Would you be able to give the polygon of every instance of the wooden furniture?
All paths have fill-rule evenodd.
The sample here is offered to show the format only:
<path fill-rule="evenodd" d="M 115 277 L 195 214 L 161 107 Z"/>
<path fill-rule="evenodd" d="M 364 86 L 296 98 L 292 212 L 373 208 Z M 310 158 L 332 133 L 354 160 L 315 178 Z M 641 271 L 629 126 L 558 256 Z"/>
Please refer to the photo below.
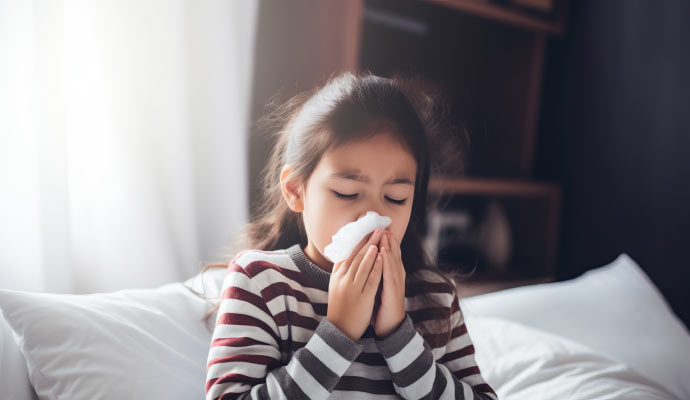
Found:
<path fill-rule="evenodd" d="M 260 4 L 253 119 L 259 118 L 269 96 L 281 89 L 287 96 L 321 83 L 335 73 L 349 69 L 363 69 L 384 76 L 400 73 L 418 74 L 443 87 L 449 101 L 452 122 L 469 134 L 471 147 L 465 157 L 466 170 L 464 177 L 434 177 L 430 185 L 431 193 L 442 189 L 457 195 L 499 200 L 508 208 L 517 248 L 509 273 L 477 276 L 475 282 L 490 283 L 492 288 L 554 279 L 558 246 L 561 193 L 557 184 L 531 181 L 532 175 L 546 40 L 551 35 L 561 35 L 565 28 L 565 2 L 555 0 L 553 14 L 539 15 L 485 0 L 431 0 L 419 1 L 353 0 L 326 3 L 315 0 L 296 0 L 287 5 L 277 0 L 262 0 Z M 270 143 L 263 143 L 252 135 L 250 182 L 258 182 L 258 174 Z M 257 192 L 253 191 L 250 202 L 254 203 Z"/>

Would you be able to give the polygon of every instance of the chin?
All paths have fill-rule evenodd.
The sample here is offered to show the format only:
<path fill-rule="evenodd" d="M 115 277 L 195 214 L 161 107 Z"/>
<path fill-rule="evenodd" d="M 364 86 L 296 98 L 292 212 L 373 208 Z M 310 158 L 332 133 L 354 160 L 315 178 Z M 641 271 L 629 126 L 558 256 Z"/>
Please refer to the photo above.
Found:
<path fill-rule="evenodd" d="M 324 254 L 325 252 L 321 249 L 326 247 L 324 246 L 316 246 L 315 244 L 314 248 L 318 251 L 320 257 L 324 260 L 329 263 L 334 264 L 332 260 Z"/>

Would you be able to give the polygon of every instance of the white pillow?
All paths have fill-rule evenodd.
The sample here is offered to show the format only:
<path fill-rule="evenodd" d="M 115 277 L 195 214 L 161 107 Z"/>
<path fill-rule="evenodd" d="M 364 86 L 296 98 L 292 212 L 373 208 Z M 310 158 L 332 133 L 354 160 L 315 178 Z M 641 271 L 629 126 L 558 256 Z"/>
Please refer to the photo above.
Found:
<path fill-rule="evenodd" d="M 633 400 L 670 399 L 674 396 L 653 381 L 642 376 L 633 369 L 618 360 L 601 355 L 587 347 L 565 338 L 510 321 L 488 317 L 468 317 L 466 321 L 468 332 L 474 344 L 476 362 L 485 380 L 494 389 L 501 400 L 554 399 L 584 400 L 597 399 L 620 399 Z"/>
<path fill-rule="evenodd" d="M 13 331 L 2 316 L 0 314 L 0 387 L 4 396 L 8 399 L 17 400 L 33 400 L 36 398 L 30 383 L 26 362 L 17 344 L 17 339 Z"/>
<path fill-rule="evenodd" d="M 690 334 L 682 322 L 676 317 L 659 291 L 638 265 L 625 254 L 621 254 L 617 259 L 605 266 L 589 271 L 577 278 L 567 281 L 520 287 L 463 299 L 461 305 L 465 315 L 490 316 L 510 320 L 541 329 L 573 340 L 620 360 L 661 384 L 681 398 L 690 399 Z"/>
<path fill-rule="evenodd" d="M 205 392 L 205 369 L 214 317 L 207 327 L 201 319 L 209 308 L 207 302 L 191 293 L 178 282 L 151 289 L 129 289 L 116 292 L 81 295 L 33 293 L 7 290 L 0 290 L 0 307 L 5 318 L 20 340 L 18 344 L 27 362 L 30 381 L 40 399 L 134 399 L 155 398 L 178 399 L 204 398 Z M 212 280 L 209 291 L 217 297 L 225 270 L 219 269 L 209 274 Z M 201 289 L 200 275 L 187 281 L 197 290 Z"/>

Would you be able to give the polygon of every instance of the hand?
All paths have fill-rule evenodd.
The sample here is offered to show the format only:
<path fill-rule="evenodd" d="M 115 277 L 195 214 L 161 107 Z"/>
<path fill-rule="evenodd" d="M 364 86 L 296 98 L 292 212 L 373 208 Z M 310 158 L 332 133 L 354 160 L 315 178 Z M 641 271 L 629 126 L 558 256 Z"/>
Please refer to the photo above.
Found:
<path fill-rule="evenodd" d="M 405 306 L 405 283 L 406 273 L 402 262 L 400 246 L 392 231 L 387 228 L 379 244 L 381 251 L 383 262 L 383 269 L 382 276 L 383 282 L 379 306 L 375 316 L 374 328 L 377 336 L 382 337 L 387 336 L 400 326 L 406 315 Z"/>
<path fill-rule="evenodd" d="M 327 319 L 355 342 L 360 338 L 370 323 L 372 317 L 375 297 L 382 275 L 382 268 L 383 260 L 376 245 L 383 234 L 382 229 L 378 229 L 369 235 L 369 240 L 365 237 L 352 252 L 348 258 L 334 264 L 329 283 Z"/>

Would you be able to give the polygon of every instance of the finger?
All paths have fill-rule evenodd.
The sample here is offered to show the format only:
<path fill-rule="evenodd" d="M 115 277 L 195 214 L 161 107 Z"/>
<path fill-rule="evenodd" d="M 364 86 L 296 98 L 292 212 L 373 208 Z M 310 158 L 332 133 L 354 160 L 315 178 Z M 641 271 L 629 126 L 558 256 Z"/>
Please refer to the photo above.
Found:
<path fill-rule="evenodd" d="M 393 233 L 390 229 L 387 233 L 387 238 L 391 245 L 391 248 L 394 248 L 396 243 L 396 241 Z"/>
<path fill-rule="evenodd" d="M 381 251 L 382 255 L 383 278 L 384 282 L 386 281 L 388 274 L 389 276 L 388 265 L 386 265 L 390 263 L 390 242 L 386 233 L 382 239 L 382 243 L 383 243 Z"/>
<path fill-rule="evenodd" d="M 399 266 L 403 263 L 395 261 L 398 259 L 394 255 L 393 251 L 394 246 L 392 246 L 388 238 L 387 234 L 384 243 L 385 243 L 383 252 L 384 256 L 383 260 L 384 262 L 384 270 L 383 275 L 384 283 L 387 279 L 391 283 L 395 282 L 396 284 L 400 284 L 400 280 L 404 280 L 402 273 L 403 268 Z"/>
<path fill-rule="evenodd" d="M 392 267 L 395 262 L 399 257 L 399 247 L 393 239 L 393 234 L 390 230 L 386 236 L 385 244 L 386 251 L 388 258 L 388 262 Z"/>
<path fill-rule="evenodd" d="M 378 230 L 374 230 L 374 231 L 365 237 L 352 252 L 351 255 L 352 258 L 350 262 L 350 266 L 356 266 L 360 264 L 362 259 L 366 253 L 369 246 L 375 244 L 377 240 L 379 240 L 381 235 L 383 233 Z M 377 235 L 379 239 L 376 240 Z"/>
<path fill-rule="evenodd" d="M 390 243 L 390 247 L 392 250 L 392 255 L 397 256 L 395 257 L 400 257 L 400 244 L 394 234 L 392 230 L 391 229 L 388 233 L 388 239 Z"/>
<path fill-rule="evenodd" d="M 388 262 L 387 266 L 388 278 L 391 284 L 397 287 L 404 285 L 404 269 L 401 262 L 390 253 L 390 251 L 386 253 L 384 259 Z"/>
<path fill-rule="evenodd" d="M 387 228 L 383 230 L 381 237 L 379 241 L 379 247 L 382 247 L 383 245 L 384 240 L 386 240 L 388 231 L 388 228 Z"/>
<path fill-rule="evenodd" d="M 348 257 L 341 261 L 341 267 L 339 268 L 342 272 L 342 275 L 344 275 L 349 271 L 350 267 L 353 263 L 354 258 L 355 258 L 363 247 L 367 242 L 369 238 L 365 236 L 353 249 Z"/>
<path fill-rule="evenodd" d="M 392 277 L 390 249 L 386 249 L 386 250 L 382 252 L 382 278 L 384 282 L 384 285 L 392 283 Z"/>
<path fill-rule="evenodd" d="M 390 230 L 391 229 L 387 228 L 384 233 L 383 237 L 390 243 Z M 383 241 L 383 238 L 382 239 Z"/>
<path fill-rule="evenodd" d="M 377 255 L 377 256 L 375 261 L 364 287 L 364 291 L 369 292 L 375 292 L 377 291 L 382 278 L 382 272 L 383 258 L 381 254 Z"/>
<path fill-rule="evenodd" d="M 374 245 L 370 245 L 365 255 L 360 264 L 354 277 L 354 282 L 357 287 L 363 289 L 364 286 L 379 253 L 378 248 Z"/>
<path fill-rule="evenodd" d="M 383 232 L 378 228 L 374 233 L 370 235 L 369 239 L 366 245 L 361 248 L 354 257 L 349 265 L 347 273 L 350 277 L 350 279 L 354 280 L 355 275 L 359 266 L 367 251 L 370 245 L 375 245 L 378 241 Z"/>
<path fill-rule="evenodd" d="M 344 273 L 349 270 L 349 266 L 353 264 L 354 259 L 365 246 L 368 242 L 374 232 L 364 237 L 352 250 L 348 256 L 343 262 L 344 267 L 342 272 Z"/>
<path fill-rule="evenodd" d="M 331 272 L 331 274 L 336 274 L 340 271 L 342 270 L 343 260 L 340 261 L 335 263 L 334 262 Z"/>
<path fill-rule="evenodd" d="M 390 247 L 389 233 L 388 229 L 385 233 L 385 235 L 382 235 L 381 241 L 382 245 L 382 247 Z"/>

